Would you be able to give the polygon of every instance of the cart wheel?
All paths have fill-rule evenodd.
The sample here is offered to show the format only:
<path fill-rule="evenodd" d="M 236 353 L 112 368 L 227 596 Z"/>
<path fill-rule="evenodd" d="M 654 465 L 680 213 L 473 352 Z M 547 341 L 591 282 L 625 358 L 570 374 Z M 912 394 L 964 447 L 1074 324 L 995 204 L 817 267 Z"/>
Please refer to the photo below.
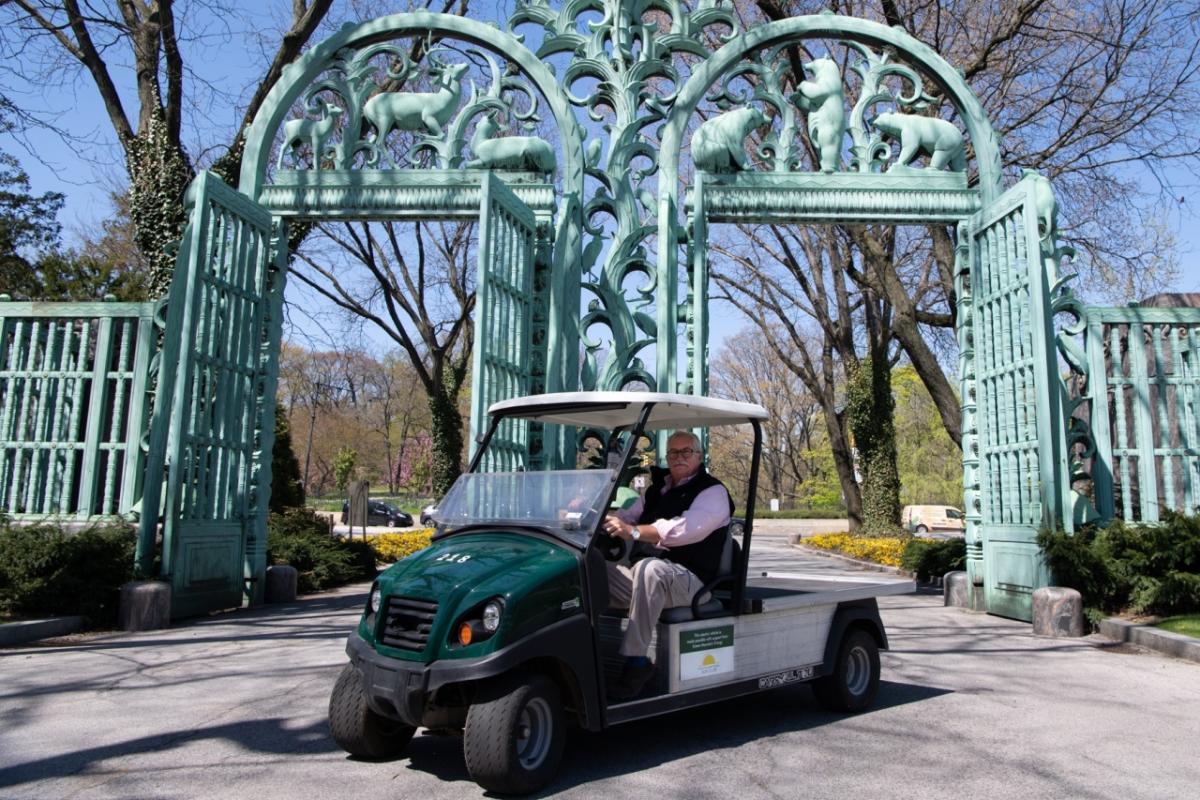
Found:
<path fill-rule="evenodd" d="M 415 733 L 415 728 L 400 722 L 388 719 L 376 713 L 368 706 L 358 670 L 351 664 L 347 664 L 339 676 L 329 700 L 329 722 L 332 735 L 337 745 L 354 757 L 375 760 L 385 760 L 399 757 Z"/>
<path fill-rule="evenodd" d="M 513 676 L 487 699 L 469 706 L 464 734 L 464 752 L 467 769 L 473 779 L 484 789 L 500 793 L 519 794 L 534 792 L 546 786 L 556 773 L 565 743 L 565 725 L 560 692 L 556 684 L 542 675 Z"/>
<path fill-rule="evenodd" d="M 846 632 L 839 646 L 833 672 L 812 682 L 812 687 L 816 698 L 822 707 L 830 710 L 856 712 L 864 710 L 871 705 L 877 692 L 880 674 L 880 664 L 878 647 L 873 636 L 862 628 L 855 628 Z"/>

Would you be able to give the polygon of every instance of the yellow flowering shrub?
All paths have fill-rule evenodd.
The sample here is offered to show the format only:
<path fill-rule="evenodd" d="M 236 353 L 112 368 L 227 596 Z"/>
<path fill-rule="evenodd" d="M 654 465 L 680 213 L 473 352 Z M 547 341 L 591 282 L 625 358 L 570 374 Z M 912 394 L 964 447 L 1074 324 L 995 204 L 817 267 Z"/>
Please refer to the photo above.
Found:
<path fill-rule="evenodd" d="M 851 557 L 889 566 L 901 567 L 901 559 L 907 541 L 899 538 L 875 538 L 859 537 L 846 533 L 826 533 L 803 539 L 803 544 L 821 549 L 835 551 Z"/>
<path fill-rule="evenodd" d="M 409 532 L 380 534 L 367 539 L 379 562 L 386 563 L 392 563 L 429 546 L 431 542 L 433 530 L 428 528 Z"/>

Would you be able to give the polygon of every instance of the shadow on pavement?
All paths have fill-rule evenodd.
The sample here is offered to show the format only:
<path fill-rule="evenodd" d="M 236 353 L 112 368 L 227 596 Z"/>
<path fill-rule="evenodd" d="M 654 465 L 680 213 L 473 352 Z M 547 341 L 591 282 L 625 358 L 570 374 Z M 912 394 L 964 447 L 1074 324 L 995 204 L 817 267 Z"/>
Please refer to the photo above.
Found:
<path fill-rule="evenodd" d="M 694 755 L 739 747 L 749 742 L 782 734 L 810 730 L 848 718 L 819 708 L 807 686 L 796 686 L 617 726 L 599 733 L 573 731 L 568 740 L 562 766 L 554 783 L 539 796 L 548 796 L 589 782 L 631 774 Z M 471 781 L 463 762 L 462 739 L 458 736 L 425 733 L 415 738 L 398 764 L 407 761 L 407 768 L 427 773 L 443 781 Z M 949 690 L 882 680 L 876 702 L 866 714 L 947 694 Z"/>
<path fill-rule="evenodd" d="M 200 740 L 223 740 L 235 743 L 244 751 L 299 756 L 332 752 L 337 749 L 330 737 L 326 721 L 300 728 L 288 727 L 294 723 L 284 718 L 271 718 L 160 734 L 94 747 L 0 768 L 0 788 L 16 786 L 35 781 L 71 776 L 87 770 L 97 763 L 110 759 L 164 752 Z"/>

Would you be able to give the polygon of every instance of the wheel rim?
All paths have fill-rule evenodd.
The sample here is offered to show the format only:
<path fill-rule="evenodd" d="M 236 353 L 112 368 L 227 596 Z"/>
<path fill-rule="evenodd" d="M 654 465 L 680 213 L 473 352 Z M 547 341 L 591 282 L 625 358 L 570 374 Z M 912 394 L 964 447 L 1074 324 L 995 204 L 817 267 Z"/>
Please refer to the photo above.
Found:
<path fill-rule="evenodd" d="M 517 757 L 524 770 L 536 770 L 545 759 L 550 747 L 552 719 L 550 706 L 544 698 L 536 697 L 528 702 L 522 710 L 518 724 L 516 744 Z"/>
<path fill-rule="evenodd" d="M 865 648 L 857 645 L 848 652 L 846 664 L 846 688 L 851 695 L 858 696 L 864 694 L 870 682 L 871 674 L 870 658 Z"/>

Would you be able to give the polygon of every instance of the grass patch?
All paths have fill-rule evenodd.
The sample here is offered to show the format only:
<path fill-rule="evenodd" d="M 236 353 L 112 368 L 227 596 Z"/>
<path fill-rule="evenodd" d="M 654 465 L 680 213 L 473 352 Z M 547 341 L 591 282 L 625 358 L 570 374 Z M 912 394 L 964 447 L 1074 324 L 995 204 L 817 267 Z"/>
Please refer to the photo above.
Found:
<path fill-rule="evenodd" d="M 1156 625 L 1160 629 L 1197 638 L 1200 638 L 1200 614 L 1190 614 L 1166 618 Z"/>

